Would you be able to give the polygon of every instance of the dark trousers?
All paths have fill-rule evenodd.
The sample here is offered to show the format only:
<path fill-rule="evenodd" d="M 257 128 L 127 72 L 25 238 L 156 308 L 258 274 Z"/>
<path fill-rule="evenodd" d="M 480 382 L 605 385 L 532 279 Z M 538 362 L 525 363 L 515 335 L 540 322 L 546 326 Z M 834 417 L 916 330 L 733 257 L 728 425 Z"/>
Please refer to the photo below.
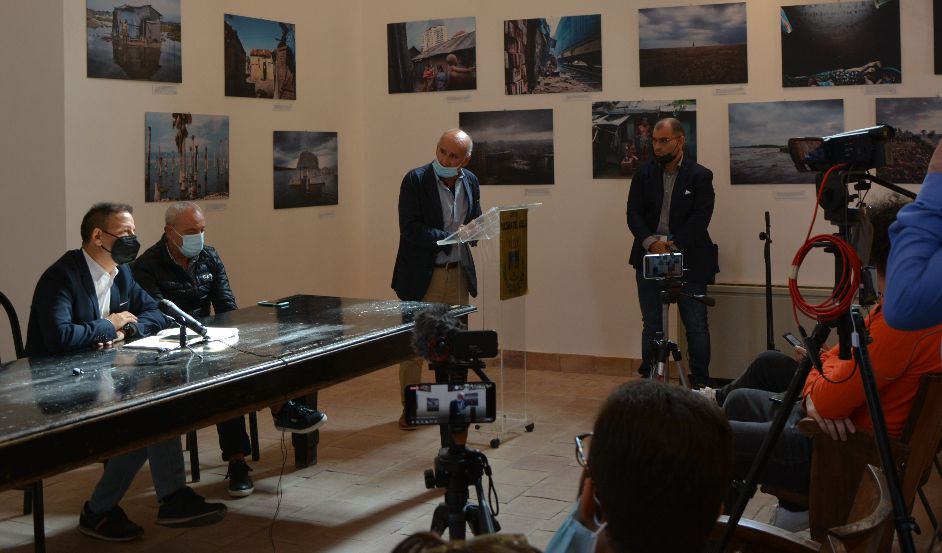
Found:
<path fill-rule="evenodd" d="M 734 458 L 734 479 L 744 479 L 769 431 L 776 409 L 783 406 L 770 400 L 771 392 L 760 390 L 742 388 L 730 391 L 723 406 L 733 432 Z M 798 432 L 797 422 L 806 415 L 798 402 L 791 406 L 784 406 L 791 410 L 785 428 L 774 446 L 771 455 L 759 480 L 760 484 L 790 489 L 806 495 L 809 489 L 812 440 Z"/>
<path fill-rule="evenodd" d="M 795 359 L 781 352 L 775 351 L 765 351 L 757 356 L 750 364 L 742 375 L 727 385 L 716 390 L 716 402 L 723 407 L 726 398 L 733 390 L 745 388 L 779 393 L 786 391 L 798 367 L 798 363 Z"/>
<path fill-rule="evenodd" d="M 238 453 L 248 456 L 251 452 L 250 441 L 245 427 L 244 416 L 237 417 L 217 424 L 217 430 L 222 457 L 223 461 L 229 461 L 231 457 Z"/>
<path fill-rule="evenodd" d="M 681 297 L 678 301 L 678 308 L 686 333 L 688 348 L 688 360 L 693 384 L 709 385 L 710 341 L 707 312 L 707 306 L 693 300 Z M 660 282 L 643 278 L 642 270 L 635 273 L 642 316 L 642 374 L 648 374 L 657 363 L 653 342 L 657 333 L 662 331 L 662 306 L 660 294 Z M 705 294 L 707 285 L 703 283 L 687 283 L 681 288 L 682 293 L 700 295 Z"/>

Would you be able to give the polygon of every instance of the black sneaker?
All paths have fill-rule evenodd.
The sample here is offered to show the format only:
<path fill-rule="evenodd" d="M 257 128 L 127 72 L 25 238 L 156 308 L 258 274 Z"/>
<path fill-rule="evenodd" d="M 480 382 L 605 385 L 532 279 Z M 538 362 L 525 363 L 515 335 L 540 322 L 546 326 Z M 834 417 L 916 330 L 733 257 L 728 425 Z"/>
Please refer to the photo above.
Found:
<path fill-rule="evenodd" d="M 226 478 L 229 479 L 228 492 L 231 497 L 245 497 L 251 494 L 254 490 L 254 486 L 253 481 L 249 474 L 253 469 L 246 463 L 244 459 L 234 460 L 229 462 Z"/>
<path fill-rule="evenodd" d="M 129 520 L 124 511 L 117 505 L 106 513 L 99 515 L 92 513 L 87 502 L 86 502 L 80 515 L 78 530 L 82 533 L 98 539 L 115 542 L 130 541 L 139 538 L 143 533 L 143 528 Z"/>
<path fill-rule="evenodd" d="M 188 527 L 209 525 L 220 521 L 227 511 L 226 505 L 218 503 L 207 503 L 204 498 L 188 487 L 183 487 L 162 500 L 158 512 L 157 524 L 174 527 Z"/>
<path fill-rule="evenodd" d="M 321 427 L 327 420 L 327 415 L 296 402 L 288 400 L 277 414 L 273 414 L 275 426 L 277 430 L 295 433 L 304 434 L 312 432 Z"/>

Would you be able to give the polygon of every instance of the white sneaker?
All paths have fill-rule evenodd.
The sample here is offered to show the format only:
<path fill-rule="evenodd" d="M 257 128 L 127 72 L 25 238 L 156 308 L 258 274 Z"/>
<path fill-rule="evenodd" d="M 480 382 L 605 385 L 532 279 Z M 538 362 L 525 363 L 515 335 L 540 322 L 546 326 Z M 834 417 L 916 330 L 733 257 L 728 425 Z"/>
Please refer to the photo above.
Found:
<path fill-rule="evenodd" d="M 794 533 L 809 529 L 810 525 L 809 520 L 809 513 L 807 510 L 801 511 L 791 511 L 777 505 L 770 521 L 771 525 Z"/>
<path fill-rule="evenodd" d="M 710 387 L 703 387 L 698 389 L 694 389 L 693 391 L 702 395 L 707 398 L 712 402 L 716 403 L 716 390 Z"/>

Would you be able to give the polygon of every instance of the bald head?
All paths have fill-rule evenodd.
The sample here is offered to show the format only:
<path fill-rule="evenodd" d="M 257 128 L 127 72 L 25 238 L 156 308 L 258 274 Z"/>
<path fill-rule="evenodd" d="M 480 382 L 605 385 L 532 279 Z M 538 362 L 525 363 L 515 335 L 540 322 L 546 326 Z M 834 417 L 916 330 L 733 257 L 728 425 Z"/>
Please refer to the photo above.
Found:
<path fill-rule="evenodd" d="M 465 132 L 458 128 L 454 128 L 443 133 L 439 140 L 438 146 L 446 145 L 463 150 L 466 156 L 470 156 L 473 148 L 473 143 L 471 137 Z"/>
<path fill-rule="evenodd" d="M 677 118 L 667 117 L 669 118 L 664 118 L 658 121 L 655 126 L 655 129 L 660 129 L 665 127 L 669 130 L 676 135 L 685 136 L 685 131 L 681 122 Z"/>
<path fill-rule="evenodd" d="M 472 140 L 468 134 L 457 128 L 446 131 L 439 140 L 436 149 L 436 160 L 443 166 L 449 168 L 458 168 L 466 166 L 470 160 L 471 153 L 473 146 Z M 451 177 L 453 183 L 455 177 Z"/>

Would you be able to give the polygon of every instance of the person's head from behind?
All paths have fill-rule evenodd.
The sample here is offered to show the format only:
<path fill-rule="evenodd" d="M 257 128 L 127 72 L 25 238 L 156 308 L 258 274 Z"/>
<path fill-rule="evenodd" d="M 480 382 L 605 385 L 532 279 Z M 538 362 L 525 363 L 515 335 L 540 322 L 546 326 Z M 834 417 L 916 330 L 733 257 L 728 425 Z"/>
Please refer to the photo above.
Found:
<path fill-rule="evenodd" d="M 882 290 L 882 281 L 886 273 L 887 265 L 890 249 L 889 228 L 895 220 L 900 209 L 911 201 L 902 196 L 895 194 L 870 204 L 868 211 L 868 217 L 873 229 L 873 235 L 869 259 L 871 265 L 875 266 L 881 281 L 881 292 Z"/>
<path fill-rule="evenodd" d="M 420 532 L 407 537 L 393 549 L 391 553 L 539 553 L 539 551 L 528 544 L 525 536 L 514 534 L 485 534 L 466 541 L 456 541 L 448 542 L 444 540 L 437 534 L 430 532 Z"/>
<path fill-rule="evenodd" d="M 700 553 L 718 515 L 731 478 L 732 458 L 732 434 L 727 419 L 714 403 L 682 387 L 642 380 L 626 383 L 613 392 L 603 405 L 596 421 L 588 452 L 587 477 L 583 485 L 579 508 L 583 520 L 596 520 L 604 523 L 605 538 L 597 551 L 607 547 L 618 553 L 660 551 Z"/>

